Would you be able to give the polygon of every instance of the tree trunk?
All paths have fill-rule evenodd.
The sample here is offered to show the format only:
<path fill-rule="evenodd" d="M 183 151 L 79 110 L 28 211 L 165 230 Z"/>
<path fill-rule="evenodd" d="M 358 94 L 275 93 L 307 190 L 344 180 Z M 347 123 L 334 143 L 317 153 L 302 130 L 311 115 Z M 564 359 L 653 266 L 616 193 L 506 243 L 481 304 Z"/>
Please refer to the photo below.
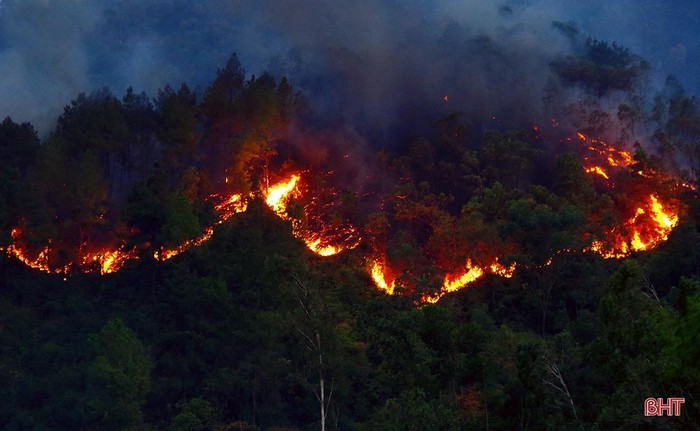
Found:
<path fill-rule="evenodd" d="M 321 344 L 320 335 L 318 331 L 316 331 L 316 337 L 318 350 L 319 366 L 320 400 L 321 431 L 325 431 L 326 414 L 325 397 L 325 384 L 323 374 L 323 359 L 321 351 Z"/>

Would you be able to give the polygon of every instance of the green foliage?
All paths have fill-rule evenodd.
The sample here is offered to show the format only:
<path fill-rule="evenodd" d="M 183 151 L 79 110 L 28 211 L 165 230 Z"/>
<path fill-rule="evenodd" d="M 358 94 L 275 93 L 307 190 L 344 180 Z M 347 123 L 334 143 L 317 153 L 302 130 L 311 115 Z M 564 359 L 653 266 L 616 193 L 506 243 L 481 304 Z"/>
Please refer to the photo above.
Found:
<path fill-rule="evenodd" d="M 649 63 L 622 46 L 592 39 L 588 39 L 581 55 L 569 56 L 565 59 L 552 63 L 552 68 L 568 84 L 581 86 L 592 94 L 600 97 L 615 91 L 633 92 L 642 84 L 650 69 Z"/>
<path fill-rule="evenodd" d="M 205 431 L 211 429 L 214 421 L 215 412 L 209 402 L 201 398 L 195 398 L 185 403 L 179 405 L 180 413 L 173 418 L 168 428 L 169 431 Z"/>
<path fill-rule="evenodd" d="M 421 389 L 403 391 L 398 398 L 388 400 L 377 414 L 372 425 L 376 429 L 381 429 L 391 431 L 423 431 L 440 429 L 446 431 L 459 429 L 455 410 L 448 404 L 443 404 L 439 402 L 429 400 Z"/>
<path fill-rule="evenodd" d="M 89 390 L 92 396 L 87 406 L 95 418 L 96 424 L 100 429 L 111 430 L 135 429 L 143 420 L 141 409 L 150 390 L 152 362 L 146 349 L 133 332 L 119 319 L 111 319 L 99 333 L 91 336 L 89 342 L 93 347 L 96 357 L 87 369 Z"/>
<path fill-rule="evenodd" d="M 528 175 L 532 165 L 533 156 L 535 152 L 528 144 L 520 133 L 503 133 L 496 131 L 487 131 L 485 134 L 485 141 L 481 161 L 486 167 L 485 169 L 487 177 L 491 183 L 498 181 L 513 188 L 520 188 L 527 180 Z"/>
<path fill-rule="evenodd" d="M 17 124 L 7 117 L 0 124 L 0 245 L 6 245 L 9 241 L 9 233 L 12 226 L 21 215 L 23 192 L 27 179 L 27 169 L 35 163 L 39 145 L 39 140 L 33 127 L 28 123 Z"/>
<path fill-rule="evenodd" d="M 116 274 L 61 276 L 32 273 L 11 260 L 0 258 L 0 426 L 4 429 L 149 429 L 239 431 L 318 429 L 321 378 L 327 395 L 327 429 L 373 430 L 532 429 L 697 429 L 699 414 L 693 401 L 700 390 L 698 335 L 700 328 L 697 205 L 691 195 L 687 219 L 661 248 L 620 263 L 589 254 L 556 251 L 585 247 L 592 236 L 612 225 L 612 199 L 625 200 L 619 193 L 598 191 L 573 154 L 562 154 L 555 162 L 543 160 L 527 133 L 488 131 L 481 143 L 473 142 L 460 114 L 436 121 L 434 137 L 415 140 L 405 155 L 377 155 L 377 164 L 401 181 L 395 186 L 378 184 L 390 196 L 369 215 L 360 195 L 348 189 L 319 199 L 321 205 L 343 202 L 330 218 L 357 220 L 367 240 L 354 250 L 329 259 L 314 258 L 258 197 L 252 200 L 247 211 L 220 225 L 209 242 L 159 265 L 142 258 Z M 235 55 L 199 100 L 190 87 L 164 87 L 154 102 L 129 88 L 121 101 L 106 90 L 80 96 L 65 109 L 56 129 L 41 147 L 32 126 L 5 120 L 0 125 L 0 228 L 6 245 L 10 228 L 21 224 L 30 246 L 40 249 L 51 239 L 61 262 L 74 261 L 83 245 L 114 234 L 134 245 L 143 245 L 142 257 L 197 237 L 213 221 L 211 203 L 201 203 L 213 193 L 246 192 L 266 184 L 279 161 L 277 143 L 291 139 L 288 131 L 302 128 L 303 101 L 287 81 L 265 74 L 247 79 Z M 584 53 L 555 65 L 563 80 L 598 94 L 635 90 L 646 73 L 646 64 L 623 48 L 589 40 Z M 696 154 L 698 105 L 671 80 L 655 106 L 656 139 L 671 161 L 679 153 Z M 462 268 L 467 258 L 490 263 L 495 255 L 520 266 L 511 279 L 489 275 L 432 305 L 416 308 L 413 300 L 440 289 L 447 268 Z M 388 297 L 375 291 L 365 271 L 368 250 L 382 251 L 398 274 L 397 290 L 406 290 L 406 297 Z M 647 396 L 685 396 L 688 401 L 682 418 L 644 418 L 641 404 Z M 638 99 L 618 106 L 617 117 L 631 136 L 641 116 Z M 596 105 L 584 113 L 590 127 L 605 125 L 614 118 Z M 659 166 L 655 156 L 637 147 L 634 168 Z M 575 42 L 577 29 L 561 23 L 556 26 Z M 300 202 L 292 211 L 303 215 Z"/>

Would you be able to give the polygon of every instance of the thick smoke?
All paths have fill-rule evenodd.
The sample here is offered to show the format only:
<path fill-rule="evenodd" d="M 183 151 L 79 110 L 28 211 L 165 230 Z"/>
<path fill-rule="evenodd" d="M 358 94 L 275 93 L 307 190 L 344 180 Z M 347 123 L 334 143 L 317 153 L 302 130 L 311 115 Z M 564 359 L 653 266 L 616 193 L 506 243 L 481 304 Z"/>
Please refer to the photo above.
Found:
<path fill-rule="evenodd" d="M 429 127 L 432 121 L 449 112 L 462 111 L 473 124 L 523 126 L 541 118 L 543 92 L 552 60 L 571 51 L 571 40 L 552 26 L 552 21 L 575 22 L 583 34 L 621 43 L 649 59 L 660 77 L 675 72 L 693 93 L 699 86 L 693 79 L 700 67 L 697 31 L 699 7 L 686 2 L 675 2 L 673 7 L 661 2 L 624 0 L 619 2 L 595 1 L 512 0 L 497 4 L 487 0 L 407 1 L 387 0 L 377 1 L 299 0 L 294 2 L 225 0 L 198 2 L 179 0 L 3 0 L 0 7 L 0 116 L 8 115 L 17 121 L 31 121 L 45 134 L 63 107 L 80 92 L 107 86 L 120 95 L 129 85 L 154 95 L 159 87 L 184 81 L 197 88 L 205 87 L 232 52 L 237 52 L 248 73 L 286 74 L 297 88 L 303 90 L 326 121 L 347 120 L 372 140 L 382 142 Z"/>

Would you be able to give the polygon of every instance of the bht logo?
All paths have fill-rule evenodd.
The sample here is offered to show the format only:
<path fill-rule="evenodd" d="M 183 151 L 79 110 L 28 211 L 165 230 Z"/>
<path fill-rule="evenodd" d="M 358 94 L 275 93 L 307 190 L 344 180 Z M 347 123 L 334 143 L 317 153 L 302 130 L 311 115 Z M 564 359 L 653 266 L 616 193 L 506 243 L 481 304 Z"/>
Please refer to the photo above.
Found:
<path fill-rule="evenodd" d="M 667 398 L 666 403 L 663 398 L 646 398 L 644 405 L 645 416 L 680 416 L 681 412 L 681 405 L 685 403 L 685 398 Z"/>

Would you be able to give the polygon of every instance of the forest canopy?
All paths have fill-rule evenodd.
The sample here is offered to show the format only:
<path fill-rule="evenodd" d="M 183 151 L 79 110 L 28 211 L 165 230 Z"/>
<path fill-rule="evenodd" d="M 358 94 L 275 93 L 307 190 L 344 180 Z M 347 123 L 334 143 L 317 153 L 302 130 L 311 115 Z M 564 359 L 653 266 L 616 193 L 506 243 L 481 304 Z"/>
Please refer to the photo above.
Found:
<path fill-rule="evenodd" d="M 31 124 L 5 119 L 0 126 L 0 244 L 6 252 L 0 258 L 0 425 L 3 429 L 234 430 L 381 429 L 697 429 L 700 416 L 695 400 L 700 390 L 696 336 L 700 326 L 700 210 L 696 190 L 700 153 L 700 109 L 672 77 L 654 97 L 651 113 L 639 99 L 649 64 L 623 47 L 589 39 L 581 53 L 552 63 L 547 106 L 568 105 L 561 119 L 526 130 L 482 127 L 458 112 L 432 120 L 430 132 L 385 152 L 368 145 L 346 124 L 323 124 L 289 80 L 267 74 L 248 76 L 234 54 L 201 93 L 186 85 L 162 87 L 154 98 L 129 88 L 121 98 L 107 89 L 79 95 L 64 108 L 53 131 L 41 140 Z M 644 417 L 646 397 L 686 397 L 681 417 Z M 292 176 L 299 186 L 280 204 L 269 204 L 270 189 Z M 100 270 L 109 249 L 129 254 L 116 272 Z M 611 113 L 599 100 L 613 91 L 626 95 Z M 346 246 L 326 258 L 308 234 L 325 246 Z M 652 138 L 642 146 L 636 126 L 652 128 Z M 456 271 L 473 274 L 481 273 L 458 287 Z M 583 90 L 582 98 L 570 103 L 569 92 Z M 380 286 L 373 269 L 383 270 Z"/>

